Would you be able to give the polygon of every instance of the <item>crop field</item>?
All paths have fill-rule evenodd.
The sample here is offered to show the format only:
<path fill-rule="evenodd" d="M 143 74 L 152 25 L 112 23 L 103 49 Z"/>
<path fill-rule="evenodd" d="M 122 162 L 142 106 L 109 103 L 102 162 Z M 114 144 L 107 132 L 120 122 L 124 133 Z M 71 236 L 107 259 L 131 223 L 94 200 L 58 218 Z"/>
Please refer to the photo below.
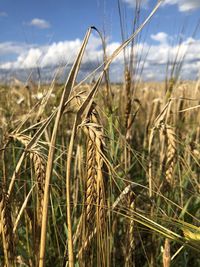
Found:
<path fill-rule="evenodd" d="M 77 81 L 77 77 L 91 32 L 95 28 L 89 28 L 65 83 L 57 83 L 57 76 L 48 84 L 41 84 L 36 81 L 17 82 L 7 85 L 0 85 L 0 257 L 0 266 L 57 267 L 149 267 L 196 267 L 200 266 L 200 98 L 200 81 L 190 81 L 178 79 L 174 72 L 162 82 L 145 82 L 135 78 L 131 61 L 124 66 L 124 79 L 122 83 L 112 83 L 109 79 L 109 67 L 112 62 L 135 38 L 137 30 L 110 56 L 105 58 L 104 64 L 91 84 L 86 81 Z M 138 32 L 145 26 L 145 22 Z"/>

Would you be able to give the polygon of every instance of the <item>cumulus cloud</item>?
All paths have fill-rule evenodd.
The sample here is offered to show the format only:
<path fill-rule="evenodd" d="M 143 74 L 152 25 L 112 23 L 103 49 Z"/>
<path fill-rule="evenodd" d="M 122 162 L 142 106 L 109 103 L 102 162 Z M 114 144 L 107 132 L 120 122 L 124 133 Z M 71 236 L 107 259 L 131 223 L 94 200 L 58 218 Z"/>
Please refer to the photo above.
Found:
<path fill-rule="evenodd" d="M 50 28 L 50 23 L 47 21 L 43 19 L 37 18 L 35 18 L 31 20 L 28 24 L 31 26 L 33 26 L 41 29 L 45 29 Z"/>
<path fill-rule="evenodd" d="M 160 43 L 165 44 L 168 42 L 168 34 L 167 34 L 164 32 L 160 32 L 154 35 L 153 33 L 151 36 L 152 39 Z"/>
<path fill-rule="evenodd" d="M 30 48 L 35 46 L 34 44 L 30 45 L 24 44 L 26 43 L 9 42 L 3 42 L 1 43 L 0 44 L 0 54 L 1 56 L 12 55 L 18 55 L 23 53 L 29 50 Z"/>
<path fill-rule="evenodd" d="M 0 64 L 0 68 L 10 69 L 13 68 L 17 68 L 21 69 L 26 68 L 33 68 L 37 66 L 41 67 L 58 66 L 62 66 L 66 64 L 73 64 L 75 58 L 82 44 L 82 40 L 78 39 L 70 40 L 55 42 L 49 45 L 39 46 L 34 45 L 33 47 L 27 47 L 23 45 L 20 48 L 20 44 L 10 43 L 0 43 L 0 54 L 3 53 L 5 54 L 14 53 L 17 55 L 17 59 L 15 61 L 5 62 Z M 100 49 L 101 44 L 101 40 L 93 35 L 89 42 L 83 59 L 83 63 L 94 62 L 102 61 L 103 55 L 102 49 Z M 108 46 L 108 50 L 112 50 L 112 47 Z"/>
<path fill-rule="evenodd" d="M 140 43 L 135 46 L 135 50 L 139 56 L 141 67 L 144 66 L 143 74 L 143 78 L 148 80 L 149 79 L 161 80 L 165 78 L 166 68 L 167 64 L 175 59 L 178 52 L 178 60 L 181 60 L 184 56 L 184 61 L 182 75 L 184 79 L 192 79 L 196 78 L 200 70 L 200 39 L 186 38 L 180 47 L 177 45 L 173 46 L 167 41 L 170 37 L 165 32 L 160 32 L 150 37 L 158 42 L 150 46 L 148 43 Z M 41 69 L 51 67 L 63 66 L 67 64 L 71 66 L 81 46 L 82 40 L 78 39 L 73 40 L 68 40 L 61 42 L 55 42 L 49 45 L 28 47 L 24 46 L 25 50 L 21 49 L 15 44 L 13 47 L 18 48 L 18 53 L 15 61 L 4 62 L 0 64 L 0 68 L 9 70 L 18 69 L 28 69 L 36 67 L 41 67 Z M 94 36 L 92 36 L 83 59 L 81 66 L 82 69 L 86 68 L 89 73 L 102 62 L 103 56 L 100 39 Z M 111 66 L 111 74 L 114 82 L 119 81 L 123 74 L 123 69 L 124 65 L 123 58 L 123 54 L 122 52 Z M 107 52 L 110 56 L 113 52 L 120 44 L 116 42 L 109 42 L 107 46 Z M 12 45 L 11 43 L 9 48 L 6 52 L 12 51 Z M 1 48 L 2 44 L 0 44 L 0 52 Z"/>
<path fill-rule="evenodd" d="M 200 1 L 198 0 L 165 0 L 164 3 L 164 5 L 168 4 L 170 5 L 174 5 L 174 4 L 178 5 L 178 8 L 180 12 L 183 12 L 192 11 L 200 8 Z"/>
<path fill-rule="evenodd" d="M 163 5 L 177 5 L 180 12 L 186 12 L 195 10 L 200 8 L 200 0 L 164 0 Z M 149 1 L 150 0 L 123 0 L 123 2 L 128 4 L 131 7 L 135 7 L 137 1 L 142 4 L 140 5 L 146 7 Z"/>

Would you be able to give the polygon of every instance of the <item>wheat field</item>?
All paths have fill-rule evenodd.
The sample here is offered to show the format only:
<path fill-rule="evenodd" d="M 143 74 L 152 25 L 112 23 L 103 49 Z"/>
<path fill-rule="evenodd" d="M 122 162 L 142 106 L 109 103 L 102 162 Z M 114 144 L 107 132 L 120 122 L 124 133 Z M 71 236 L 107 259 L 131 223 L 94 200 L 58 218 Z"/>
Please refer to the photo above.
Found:
<path fill-rule="evenodd" d="M 131 42 L 146 23 L 145 23 L 109 57 L 105 60 L 102 71 L 93 83 L 77 82 L 77 76 L 92 28 L 86 34 L 82 46 L 72 67 L 65 84 L 58 83 L 55 76 L 51 84 L 43 85 L 33 82 L 0 86 L 0 235 L 0 266 L 56 266 L 68 267 L 117 266 L 152 266 L 174 267 L 183 266 L 200 266 L 200 213 L 199 209 L 200 201 L 200 165 L 200 123 L 200 81 L 187 81 L 171 78 L 163 82 L 148 82 L 136 81 L 129 67 L 124 67 L 124 82 L 119 84 L 109 82 L 109 68 L 112 61 Z"/>

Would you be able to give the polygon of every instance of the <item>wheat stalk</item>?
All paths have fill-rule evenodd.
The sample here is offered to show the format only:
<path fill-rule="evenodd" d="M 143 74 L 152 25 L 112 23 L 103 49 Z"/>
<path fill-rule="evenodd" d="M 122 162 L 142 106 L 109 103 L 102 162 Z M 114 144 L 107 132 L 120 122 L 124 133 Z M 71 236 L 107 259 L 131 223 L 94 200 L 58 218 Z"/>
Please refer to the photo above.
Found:
<path fill-rule="evenodd" d="M 125 127 L 126 131 L 128 131 L 129 125 L 129 121 L 131 109 L 131 75 L 129 70 L 127 69 L 126 68 L 125 75 L 125 95 L 126 93 L 125 97 L 126 99 L 125 104 L 126 102 L 125 107 Z"/>
<path fill-rule="evenodd" d="M 127 233 L 127 251 L 126 262 L 126 266 L 135 266 L 135 239 L 134 235 L 135 231 L 135 223 L 132 217 L 134 215 L 131 215 L 129 223 L 129 225 Z M 128 204 L 128 208 L 130 211 L 130 212 L 135 210 L 135 197 L 133 191 L 130 191 L 128 195 L 128 199 L 127 200 Z"/>
<path fill-rule="evenodd" d="M 170 241 L 167 237 L 165 240 L 163 252 L 163 267 L 170 267 L 171 260 L 170 245 Z"/>

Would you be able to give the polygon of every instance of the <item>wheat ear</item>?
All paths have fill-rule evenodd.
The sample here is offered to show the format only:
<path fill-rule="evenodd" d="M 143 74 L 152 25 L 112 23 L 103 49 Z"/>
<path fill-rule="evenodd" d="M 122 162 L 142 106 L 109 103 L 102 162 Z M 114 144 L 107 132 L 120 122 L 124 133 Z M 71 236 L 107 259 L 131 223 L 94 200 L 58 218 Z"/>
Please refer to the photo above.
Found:
<path fill-rule="evenodd" d="M 173 174 L 175 166 L 176 156 L 176 137 L 174 129 L 170 126 L 163 123 L 162 123 L 160 127 L 160 129 L 162 133 L 166 139 L 166 145 L 167 149 L 165 157 L 166 158 L 165 167 L 165 181 L 172 187 L 174 186 L 175 182 L 175 180 Z"/>
<path fill-rule="evenodd" d="M 34 243 L 35 252 L 36 264 L 37 266 L 39 254 L 40 231 L 41 229 L 42 217 L 43 204 L 44 196 L 44 185 L 45 181 L 46 163 L 45 159 L 41 151 L 41 149 L 40 145 L 36 144 L 26 153 L 29 155 L 34 167 L 35 174 L 36 188 L 37 199 L 36 212 L 36 222 L 35 226 Z M 20 134 L 14 134 L 16 135 L 12 135 L 12 137 L 20 142 L 26 147 L 28 143 L 29 143 L 31 138 L 28 136 Z"/>
<path fill-rule="evenodd" d="M 15 256 L 14 249 L 15 248 L 14 243 L 13 227 L 11 215 L 11 208 L 8 196 L 4 191 L 1 192 L 0 209 L 0 226 L 2 235 L 3 247 L 4 253 L 5 265 L 6 267 L 15 266 L 14 264 L 14 260 Z"/>
<path fill-rule="evenodd" d="M 80 251 L 82 251 L 87 247 L 87 251 L 89 249 L 87 239 L 89 239 L 91 232 L 96 231 L 97 235 L 97 240 L 98 244 L 102 247 L 103 237 L 105 233 L 105 229 L 106 213 L 105 209 L 106 205 L 105 196 L 105 188 L 104 169 L 104 163 L 103 158 L 105 146 L 103 128 L 101 124 L 99 116 L 95 109 L 95 105 L 94 103 L 89 111 L 85 121 L 81 125 L 87 137 L 87 141 L 86 170 L 86 176 L 85 183 L 86 187 L 85 200 L 85 204 L 86 208 L 85 213 L 85 228 L 86 239 L 83 243 Z"/>

